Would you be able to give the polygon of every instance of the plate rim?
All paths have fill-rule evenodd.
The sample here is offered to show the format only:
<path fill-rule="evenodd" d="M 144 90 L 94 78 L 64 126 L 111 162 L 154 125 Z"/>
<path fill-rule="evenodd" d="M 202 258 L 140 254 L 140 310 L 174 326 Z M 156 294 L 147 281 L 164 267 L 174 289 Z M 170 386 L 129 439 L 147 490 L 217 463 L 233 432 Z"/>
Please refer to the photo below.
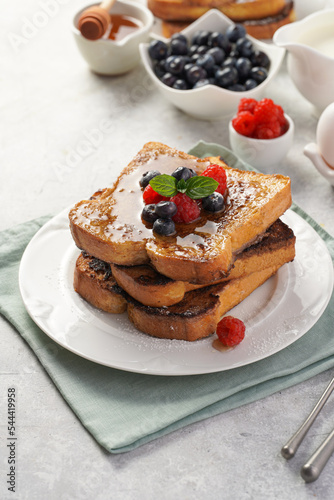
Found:
<path fill-rule="evenodd" d="M 20 263 L 19 272 L 19 288 L 24 305 L 28 313 L 36 325 L 50 338 L 58 344 L 75 354 L 83 358 L 98 364 L 125 371 L 151 375 L 172 376 L 180 376 L 204 374 L 221 372 L 255 363 L 270 356 L 279 352 L 299 339 L 308 332 L 321 316 L 326 308 L 331 297 L 333 289 L 334 275 L 333 265 L 329 275 L 329 287 L 331 290 L 327 295 L 324 301 L 320 312 L 312 324 L 307 327 L 304 332 L 278 349 L 255 359 L 251 360 L 232 366 L 216 368 L 210 369 L 206 368 L 201 370 L 182 366 L 183 370 L 176 371 L 175 368 L 172 372 L 165 368 L 142 368 L 127 366 L 122 362 L 118 364 L 113 362 L 106 363 L 91 356 L 87 353 L 80 352 L 57 338 L 54 332 L 47 331 L 40 322 L 36 316 L 30 309 L 27 303 L 27 299 L 25 289 L 25 285 L 22 281 L 27 258 L 29 258 L 29 253 L 39 239 L 52 230 L 52 226 L 56 224 L 60 229 L 66 230 L 70 233 L 69 227 L 58 225 L 66 213 L 66 221 L 69 208 L 65 209 L 42 226 L 33 237 L 28 244 L 24 252 Z M 302 217 L 296 212 L 290 209 L 286 213 L 287 217 L 291 214 L 304 224 L 316 237 L 327 251 L 327 256 L 332 264 L 332 260 L 325 242 L 313 227 Z M 150 340 L 165 342 L 176 342 L 166 339 L 158 339 L 148 336 Z M 69 245 L 75 245 L 71 239 L 67 246 L 69 251 Z M 138 331 L 139 334 L 146 335 Z M 179 365 L 175 365 L 179 368 Z"/>

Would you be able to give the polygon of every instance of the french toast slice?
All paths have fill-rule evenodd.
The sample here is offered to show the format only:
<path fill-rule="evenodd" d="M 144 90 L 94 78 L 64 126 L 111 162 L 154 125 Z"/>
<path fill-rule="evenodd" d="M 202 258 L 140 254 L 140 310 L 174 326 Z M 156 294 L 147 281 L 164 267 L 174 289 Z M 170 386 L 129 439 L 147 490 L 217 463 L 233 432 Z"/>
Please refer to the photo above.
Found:
<path fill-rule="evenodd" d="M 105 262 L 123 265 L 140 265 L 149 263 L 160 273 L 175 280 L 206 284 L 223 278 L 229 271 L 237 254 L 255 242 L 291 205 L 290 178 L 280 175 L 269 175 L 234 169 L 227 166 L 221 157 L 200 159 L 156 142 L 149 142 L 142 149 L 122 172 L 113 186 L 102 191 L 92 199 L 79 202 L 69 213 L 70 227 L 74 241 L 79 248 Z M 192 167 L 199 175 L 211 163 L 217 163 L 225 168 L 227 177 L 228 199 L 223 212 L 212 214 L 202 211 L 199 219 L 190 224 L 176 224 L 176 235 L 166 237 L 154 234 L 150 226 L 142 221 L 141 214 L 143 203 L 139 180 L 146 171 L 153 170 L 171 174 L 178 166 Z"/>
<path fill-rule="evenodd" d="M 145 333 L 158 338 L 192 341 L 207 337 L 214 333 L 221 318 L 225 314 L 251 294 L 257 288 L 278 271 L 281 265 L 274 265 L 270 267 L 260 270 L 248 275 L 215 285 L 187 292 L 182 301 L 168 307 L 149 307 L 128 298 L 128 306 L 127 310 L 129 318 L 136 328 Z"/>
<path fill-rule="evenodd" d="M 142 304 L 154 307 L 169 306 L 178 303 L 183 299 L 186 292 L 204 287 L 206 285 L 194 284 L 188 282 L 172 280 L 159 273 L 149 265 L 133 266 L 126 266 L 112 265 L 111 267 L 113 276 L 118 284 L 122 288 L 131 296 Z M 263 268 L 270 267 L 274 262 L 283 264 L 294 259 L 295 253 L 295 237 L 292 230 L 285 224 L 281 220 L 277 220 L 266 232 L 260 242 L 249 247 L 238 255 L 230 272 L 227 276 L 220 281 L 226 281 L 248 275 Z"/>
<path fill-rule="evenodd" d="M 127 308 L 127 302 L 122 295 L 119 287 L 111 272 L 110 265 L 87 254 L 81 253 L 76 261 L 73 285 L 75 290 L 88 302 L 95 307 L 109 313 L 118 314 L 124 313 Z"/>
<path fill-rule="evenodd" d="M 116 285 L 114 278 L 111 274 L 105 280 L 105 274 L 102 268 L 91 269 L 89 265 L 92 261 L 91 257 L 78 256 L 74 274 L 74 288 L 79 295 L 92 305 L 109 313 L 121 313 L 126 310 L 131 321 L 139 330 L 150 335 L 161 338 L 192 341 L 209 336 L 214 332 L 221 317 L 223 315 L 247 297 L 276 272 L 285 263 L 289 261 L 282 250 L 282 256 L 277 255 L 270 267 L 260 268 L 253 273 L 218 284 L 209 286 L 199 289 L 188 291 L 180 302 L 170 306 L 154 307 L 144 305 L 134 299 Z"/>
<path fill-rule="evenodd" d="M 207 336 L 214 332 L 220 317 L 244 299 L 285 264 L 293 260 L 295 254 L 294 249 L 295 238 L 292 231 L 284 223 L 279 223 L 274 235 L 269 235 L 251 249 L 247 249 L 242 253 L 247 254 L 245 265 L 251 272 L 220 283 L 183 292 L 181 300 L 172 305 L 155 307 L 145 305 L 131 296 L 118 286 L 112 272 L 112 267 L 86 254 L 81 254 L 77 260 L 74 273 L 74 288 L 79 295 L 94 306 L 107 312 L 116 313 L 122 313 L 127 309 L 130 319 L 138 329 L 151 335 L 163 338 L 188 340 L 190 341 Z M 155 290 L 149 285 L 152 295 Z M 163 284 L 162 289 L 166 291 Z"/>

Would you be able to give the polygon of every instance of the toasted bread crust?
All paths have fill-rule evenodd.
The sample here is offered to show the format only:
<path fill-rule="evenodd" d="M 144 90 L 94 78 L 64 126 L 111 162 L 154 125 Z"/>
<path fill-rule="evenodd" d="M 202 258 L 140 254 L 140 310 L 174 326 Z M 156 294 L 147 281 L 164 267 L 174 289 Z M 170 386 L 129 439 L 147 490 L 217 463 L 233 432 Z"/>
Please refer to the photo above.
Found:
<path fill-rule="evenodd" d="M 220 10 L 232 20 L 244 25 L 248 34 L 258 39 L 268 39 L 272 38 L 276 30 L 283 25 L 296 21 L 295 11 L 293 7 L 293 2 L 288 0 L 284 2 L 279 1 L 273 3 L 263 0 L 263 2 L 245 2 L 245 4 L 230 3 L 221 7 Z M 161 27 L 162 35 L 166 38 L 170 38 L 173 34 L 182 31 L 198 17 L 187 18 L 186 14 L 182 14 L 180 18 L 173 16 L 162 17 L 157 15 L 162 21 Z M 183 6 L 183 11 L 186 12 L 186 6 Z M 279 5 L 282 8 L 278 9 Z"/>
<path fill-rule="evenodd" d="M 162 20 L 191 21 L 197 19 L 209 10 L 213 8 L 217 9 L 235 21 L 250 19 L 258 19 L 270 16 L 275 16 L 285 7 L 285 0 L 251 0 L 247 1 L 215 0 L 200 0 L 194 1 L 188 0 L 184 1 L 180 0 L 148 0 L 148 6 L 154 15 Z"/>
<path fill-rule="evenodd" d="M 214 332 L 221 316 L 238 304 L 276 272 L 282 265 L 282 260 L 289 261 L 282 258 L 280 263 L 276 262 L 273 266 L 256 271 L 252 274 L 218 284 L 187 292 L 181 301 L 168 307 L 152 307 L 143 305 L 115 286 L 115 282 L 111 276 L 104 280 L 104 275 L 90 269 L 82 255 L 78 257 L 74 275 L 74 288 L 88 302 L 98 308 L 111 313 L 121 313 L 127 309 L 130 320 L 140 331 L 159 338 L 193 341 L 206 337 Z"/>
<path fill-rule="evenodd" d="M 214 332 L 221 317 L 227 312 L 247 297 L 270 277 L 276 273 L 280 266 L 273 266 L 244 277 L 202 289 L 188 292 L 182 301 L 170 307 L 154 308 L 130 301 L 128 305 L 128 315 L 133 324 L 140 330 L 150 335 L 161 338 L 194 341 L 209 336 Z"/>
<path fill-rule="evenodd" d="M 106 275 L 106 270 L 102 269 L 98 270 L 90 265 L 95 259 L 84 257 L 81 253 L 76 262 L 74 273 L 74 290 L 78 293 L 88 302 L 95 307 L 109 313 L 119 314 L 125 312 L 127 308 L 127 303 L 123 296 L 119 293 L 119 288 L 111 273 Z"/>
<path fill-rule="evenodd" d="M 280 15 L 256 21 L 248 20 L 242 21 L 245 27 L 248 34 L 258 39 L 268 39 L 272 38 L 276 30 L 285 25 L 296 21 L 296 16 L 295 11 L 293 7 L 293 2 L 289 2 L 289 3 L 283 10 Z"/>
<path fill-rule="evenodd" d="M 154 307 L 167 306 L 172 305 L 182 300 L 186 292 L 205 286 L 177 280 L 177 281 L 172 280 L 155 271 L 150 265 L 140 266 L 122 266 L 112 265 L 112 269 L 113 275 L 119 285 L 131 296 L 142 304 Z M 284 263 L 293 260 L 295 255 L 295 237 L 292 230 L 278 219 L 266 232 L 260 242 L 251 246 L 238 255 L 228 276 L 221 281 L 225 281 L 238 278 L 252 273 L 263 268 L 269 267 L 274 264 Z"/>
<path fill-rule="evenodd" d="M 254 172 L 243 171 L 227 167 L 221 158 L 215 157 L 210 157 L 209 162 L 223 165 L 227 174 L 227 184 L 232 202 L 230 206 L 231 210 L 225 213 L 225 219 L 221 218 L 217 232 L 218 236 L 212 236 L 209 245 L 207 238 L 203 238 L 203 247 L 194 258 L 183 258 L 182 249 L 170 241 L 168 253 L 164 251 L 164 247 L 157 239 L 148 241 L 147 246 L 147 253 L 154 268 L 159 272 L 175 280 L 187 281 L 198 284 L 216 281 L 225 277 L 229 272 L 236 254 L 254 242 L 259 234 L 261 234 L 291 206 L 291 195 L 290 182 L 288 178 L 280 175 L 268 176 Z M 233 200 L 237 200 L 238 206 L 236 211 L 233 206 Z"/>
<path fill-rule="evenodd" d="M 71 232 L 76 245 L 90 254 L 105 262 L 126 265 L 141 265 L 149 262 L 161 273 L 175 280 L 187 281 L 195 283 L 206 283 L 216 281 L 228 273 L 233 263 L 234 255 L 253 243 L 257 236 L 265 231 L 291 204 L 290 178 L 279 175 L 267 175 L 228 168 L 221 158 L 199 159 L 159 143 L 147 143 L 130 164 L 123 171 L 112 188 L 107 189 L 93 199 L 80 201 L 69 213 Z M 143 224 L 140 215 L 142 208 L 142 196 L 138 183 L 142 173 L 163 164 L 162 173 L 168 167 L 172 171 L 181 164 L 191 165 L 200 174 L 210 162 L 222 164 L 226 169 L 229 200 L 223 213 L 210 215 L 206 214 L 194 223 L 177 225 L 177 235 L 170 237 L 159 237 L 154 234 L 152 229 Z"/>
<path fill-rule="evenodd" d="M 215 331 L 218 322 L 221 316 L 240 302 L 278 270 L 282 266 L 294 258 L 294 250 L 295 238 L 292 231 L 284 224 L 279 222 L 273 235 L 268 234 L 261 242 L 247 249 L 243 252 L 245 259 L 239 258 L 240 262 L 244 261 L 237 272 L 242 272 L 242 267 L 247 271 L 253 271 L 248 274 L 243 274 L 239 277 L 235 274 L 231 273 L 232 278 L 221 283 L 201 288 L 180 282 L 176 283 L 177 290 L 183 287 L 181 300 L 171 305 L 154 307 L 143 304 L 125 292 L 117 285 L 108 265 L 89 256 L 80 255 L 77 260 L 74 275 L 74 288 L 82 297 L 93 305 L 107 312 L 120 313 L 127 309 L 129 318 L 138 329 L 156 337 L 191 341 L 208 336 Z M 162 291 L 153 270 L 152 274 L 146 273 L 144 277 L 147 281 L 146 285 L 140 285 L 136 291 L 143 291 L 146 286 L 150 294 L 156 293 L 163 295 L 167 287 L 172 291 L 172 282 L 160 275 Z M 143 267 L 137 269 L 137 278 L 142 277 Z M 146 293 L 141 293 L 144 298 Z"/>

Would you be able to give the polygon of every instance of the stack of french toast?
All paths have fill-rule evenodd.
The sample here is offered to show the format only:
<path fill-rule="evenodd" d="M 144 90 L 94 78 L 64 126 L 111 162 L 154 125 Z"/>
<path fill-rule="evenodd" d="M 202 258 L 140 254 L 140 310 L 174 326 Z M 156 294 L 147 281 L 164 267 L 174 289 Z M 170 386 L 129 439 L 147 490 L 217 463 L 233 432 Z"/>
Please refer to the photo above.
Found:
<path fill-rule="evenodd" d="M 289 0 L 184 0 L 148 0 L 148 6 L 154 15 L 158 18 L 162 20 L 162 33 L 167 39 L 174 33 L 180 31 L 209 10 L 214 8 L 219 10 L 233 21 L 244 25 L 249 35 L 259 39 L 270 39 L 278 28 L 295 20 L 295 14 L 293 1 Z"/>
<path fill-rule="evenodd" d="M 89 199 L 80 201 L 70 210 L 69 217 L 72 236 L 81 253 L 78 257 L 74 273 L 74 289 L 90 304 L 109 313 L 127 313 L 132 323 L 141 331 L 156 337 L 192 341 L 209 336 L 214 332 L 221 317 L 277 272 L 280 267 L 295 259 L 295 237 L 293 231 L 278 218 L 291 206 L 290 178 L 280 175 L 270 175 L 230 168 L 220 156 L 201 159 L 156 142 L 148 142 L 122 172 L 113 186 L 96 192 Z M 199 176 L 212 164 L 221 166 L 226 172 L 226 192 L 224 208 L 215 213 L 201 209 L 200 215 L 193 223 L 175 223 L 175 233 L 169 236 L 155 234 L 151 224 L 142 219 L 143 191 L 140 181 L 147 172 L 155 171 L 170 175 L 180 167 L 186 167 Z"/>

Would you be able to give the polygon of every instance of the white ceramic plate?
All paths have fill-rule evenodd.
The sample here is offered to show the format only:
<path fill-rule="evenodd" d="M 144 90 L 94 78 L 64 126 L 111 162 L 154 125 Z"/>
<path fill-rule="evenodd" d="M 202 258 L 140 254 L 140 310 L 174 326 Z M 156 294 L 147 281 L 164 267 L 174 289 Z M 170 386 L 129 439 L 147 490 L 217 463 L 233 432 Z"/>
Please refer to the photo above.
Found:
<path fill-rule="evenodd" d="M 102 312 L 89 305 L 74 292 L 72 285 L 74 265 L 79 252 L 70 235 L 66 210 L 54 218 L 41 228 L 28 245 L 22 258 L 19 275 L 20 290 L 27 311 L 38 326 L 57 343 L 78 355 L 100 364 L 128 371 L 150 374 L 172 376 L 210 373 L 231 369 L 252 363 L 276 353 L 302 337 L 320 317 L 329 301 L 333 287 L 333 265 L 326 246 L 317 233 L 296 213 L 290 210 L 282 218 L 295 232 L 297 239 L 295 261 L 282 267 L 276 275 L 269 280 L 229 313 L 243 320 L 246 325 L 246 337 L 240 345 L 229 351 L 219 352 L 211 346 L 215 336 L 195 342 L 191 342 L 153 338 L 136 330 L 127 318 L 127 314 L 115 315 Z"/>

